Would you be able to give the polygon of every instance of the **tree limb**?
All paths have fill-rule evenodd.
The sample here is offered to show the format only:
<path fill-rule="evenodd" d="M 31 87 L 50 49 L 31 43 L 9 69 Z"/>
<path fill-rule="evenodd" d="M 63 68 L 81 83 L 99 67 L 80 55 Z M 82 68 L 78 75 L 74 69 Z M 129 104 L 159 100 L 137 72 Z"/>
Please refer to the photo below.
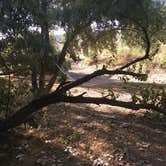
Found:
<path fill-rule="evenodd" d="M 118 70 L 122 70 L 134 64 L 149 58 L 150 54 L 149 55 L 150 51 L 151 45 L 150 39 L 148 34 L 148 25 L 147 26 L 147 27 L 145 27 L 138 21 L 131 17 L 123 15 L 124 14 L 120 14 L 122 18 L 124 18 L 130 20 L 130 21 L 135 23 L 135 24 L 142 29 L 139 29 L 143 32 L 144 36 L 143 40 L 144 40 L 146 47 L 144 56 L 142 57 L 137 58 L 130 62 L 119 68 L 118 69 Z M 146 20 L 148 24 L 148 22 L 148 18 L 146 18 L 147 20 Z"/>
<path fill-rule="evenodd" d="M 108 70 L 104 67 L 100 70 L 98 70 L 81 78 L 76 80 L 76 81 L 69 83 L 63 86 L 60 90 L 62 93 L 62 91 L 65 92 L 70 89 L 80 85 L 98 76 L 105 75 L 103 74 L 116 75 L 127 75 L 135 77 L 140 77 L 142 78 L 148 76 L 145 74 L 143 74 L 131 72 L 119 70 Z"/>
<path fill-rule="evenodd" d="M 67 36 L 67 37 L 61 52 L 59 56 L 59 58 L 56 64 L 57 64 L 59 65 L 55 65 L 54 74 L 50 80 L 46 88 L 47 93 L 48 92 L 50 91 L 52 87 L 55 82 L 59 72 L 59 68 L 57 67 L 59 66 L 60 68 L 63 64 L 64 63 L 68 48 L 69 48 L 70 44 L 79 33 L 81 33 L 81 32 L 84 28 L 90 24 L 90 22 L 86 23 L 84 26 L 80 27 L 78 26 L 74 32 L 72 34 L 68 33 Z"/>
<path fill-rule="evenodd" d="M 39 99 L 34 100 L 24 107 L 19 110 L 12 116 L 9 119 L 0 121 L 0 132 L 2 132 L 15 127 L 25 122 L 28 117 L 33 113 L 46 106 L 57 103 L 61 102 L 76 103 L 86 103 L 101 104 L 105 104 L 109 105 L 122 107 L 135 110 L 144 109 L 152 109 L 160 113 L 166 114 L 163 109 L 156 106 L 152 104 L 136 104 L 132 102 L 128 102 L 115 100 L 102 97 L 96 98 L 98 97 L 83 97 L 82 95 L 78 96 L 68 96 L 61 94 L 57 92 L 56 94 L 54 93 L 49 94 L 39 98 Z"/>

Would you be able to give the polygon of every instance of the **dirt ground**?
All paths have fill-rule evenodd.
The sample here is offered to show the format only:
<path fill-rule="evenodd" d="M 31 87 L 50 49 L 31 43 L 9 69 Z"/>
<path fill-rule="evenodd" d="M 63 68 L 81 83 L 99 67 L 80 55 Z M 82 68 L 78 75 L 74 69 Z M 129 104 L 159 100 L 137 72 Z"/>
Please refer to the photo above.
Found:
<path fill-rule="evenodd" d="M 42 127 L 39 124 L 38 128 L 30 128 L 26 129 L 23 125 L 6 133 L 0 135 L 0 166 L 166 166 L 166 117 L 149 111 L 144 110 L 134 111 L 132 110 L 104 105 L 59 103 L 48 107 L 48 114 L 46 111 L 46 118 Z M 104 86 L 114 82 L 111 77 L 109 81 L 107 76 L 102 78 L 97 78 L 82 88 L 77 88 L 72 91 L 76 95 L 82 93 L 83 91 L 87 91 L 87 96 L 94 96 L 99 97 L 102 90 L 95 86 L 102 83 Z M 92 71 L 81 66 L 79 69 L 77 65 L 77 69 L 73 69 L 69 74 L 76 78 L 81 75 Z M 120 91 L 123 94 L 121 99 L 127 101 L 129 97 L 124 89 Z M 151 83 L 155 82 L 156 77 L 150 81 Z M 118 89 L 116 80 L 115 90 Z M 157 83 L 166 83 L 159 80 Z M 79 73 L 79 75 L 75 75 L 74 73 Z M 137 84 L 134 88 L 136 89 Z"/>
<path fill-rule="evenodd" d="M 166 118 L 160 115 L 151 113 L 144 110 L 136 111 L 103 105 L 83 104 L 69 104 L 59 103 L 59 104 L 48 106 L 48 119 L 47 124 L 43 127 L 25 129 L 23 125 L 14 130 L 0 136 L 1 143 L 0 148 L 0 165 L 3 166 L 69 166 L 166 166 Z M 95 89 L 87 91 L 92 95 L 98 96 L 98 89 Z M 74 89 L 75 93 L 79 93 L 81 89 Z"/>

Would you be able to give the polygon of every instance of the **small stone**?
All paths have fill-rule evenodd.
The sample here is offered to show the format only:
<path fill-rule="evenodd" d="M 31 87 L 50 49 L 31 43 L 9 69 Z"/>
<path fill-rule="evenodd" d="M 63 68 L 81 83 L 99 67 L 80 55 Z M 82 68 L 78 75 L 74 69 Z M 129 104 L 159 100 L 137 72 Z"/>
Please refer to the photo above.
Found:
<path fill-rule="evenodd" d="M 16 160 L 17 158 L 20 162 L 22 160 L 25 155 L 23 154 L 19 154 L 16 156 Z"/>
<path fill-rule="evenodd" d="M 51 143 L 53 141 L 49 140 L 45 140 L 45 143 Z"/>
<path fill-rule="evenodd" d="M 135 144 L 138 146 L 140 146 L 140 148 L 149 148 L 150 144 L 150 143 L 143 142 L 139 143 L 139 142 Z"/>
<path fill-rule="evenodd" d="M 144 161 L 142 160 L 135 163 L 136 166 L 140 166 L 144 165 Z"/>
<path fill-rule="evenodd" d="M 44 151 L 39 152 L 42 154 L 46 154 L 46 152 Z"/>
<path fill-rule="evenodd" d="M 62 163 L 62 159 L 58 159 L 57 161 L 58 163 Z"/>
<path fill-rule="evenodd" d="M 56 164 L 52 164 L 51 166 L 58 166 Z"/>
<path fill-rule="evenodd" d="M 38 159 L 37 158 L 36 163 L 44 166 L 45 164 L 46 166 L 46 160 L 44 159 Z"/>
<path fill-rule="evenodd" d="M 43 156 L 43 159 L 47 159 L 49 157 L 47 156 Z"/>
<path fill-rule="evenodd" d="M 103 160 L 102 160 L 99 158 L 95 160 L 94 159 L 93 166 L 103 166 L 104 164 Z"/>
<path fill-rule="evenodd" d="M 124 123 L 119 126 L 122 128 L 128 128 L 129 126 L 129 124 L 128 123 Z"/>

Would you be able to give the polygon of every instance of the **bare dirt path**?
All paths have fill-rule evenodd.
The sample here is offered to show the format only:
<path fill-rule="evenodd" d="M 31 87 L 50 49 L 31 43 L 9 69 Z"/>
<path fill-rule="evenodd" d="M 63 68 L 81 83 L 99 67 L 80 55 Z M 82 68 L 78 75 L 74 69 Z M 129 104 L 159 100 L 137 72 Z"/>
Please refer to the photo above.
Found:
<path fill-rule="evenodd" d="M 103 75 L 105 76 L 101 76 L 94 78 L 88 82 L 82 85 L 85 87 L 94 87 L 94 86 L 99 88 L 102 87 L 108 87 L 113 84 L 115 85 L 116 84 L 122 83 L 119 76 L 115 76 Z M 166 84 L 166 73 L 164 70 L 158 69 L 154 69 L 156 70 L 152 70 L 149 74 L 147 81 L 143 82 L 137 80 L 130 77 L 130 83 L 138 83 L 153 84 L 153 85 L 155 84 L 158 86 L 165 86 Z M 79 63 L 81 64 L 73 64 L 71 70 L 69 70 L 68 75 L 74 80 L 75 80 L 93 72 L 97 69 L 95 65 L 93 65 L 89 66 L 83 63 Z M 102 66 L 98 67 L 101 68 L 101 67 Z"/>

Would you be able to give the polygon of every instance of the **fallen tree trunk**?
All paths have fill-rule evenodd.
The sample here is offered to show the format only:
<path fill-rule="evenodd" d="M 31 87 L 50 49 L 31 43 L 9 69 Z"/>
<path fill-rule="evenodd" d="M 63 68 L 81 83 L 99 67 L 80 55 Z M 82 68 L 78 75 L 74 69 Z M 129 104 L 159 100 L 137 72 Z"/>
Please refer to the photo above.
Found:
<path fill-rule="evenodd" d="M 166 114 L 163 109 L 156 106 L 152 104 L 136 104 L 132 102 L 129 102 L 114 100 L 103 97 L 95 98 L 97 97 L 83 97 L 82 95 L 78 96 L 69 96 L 61 94 L 57 92 L 58 93 L 52 93 L 48 95 L 46 95 L 38 99 L 34 100 L 31 102 L 26 106 L 22 108 L 18 111 L 12 116 L 9 119 L 1 121 L 0 124 L 0 130 L 1 132 L 15 127 L 25 122 L 28 117 L 33 113 L 46 106 L 57 103 L 61 102 L 76 103 L 86 103 L 101 104 L 105 104 L 109 105 L 122 107 L 135 110 L 144 109 L 152 109 L 160 113 Z"/>

